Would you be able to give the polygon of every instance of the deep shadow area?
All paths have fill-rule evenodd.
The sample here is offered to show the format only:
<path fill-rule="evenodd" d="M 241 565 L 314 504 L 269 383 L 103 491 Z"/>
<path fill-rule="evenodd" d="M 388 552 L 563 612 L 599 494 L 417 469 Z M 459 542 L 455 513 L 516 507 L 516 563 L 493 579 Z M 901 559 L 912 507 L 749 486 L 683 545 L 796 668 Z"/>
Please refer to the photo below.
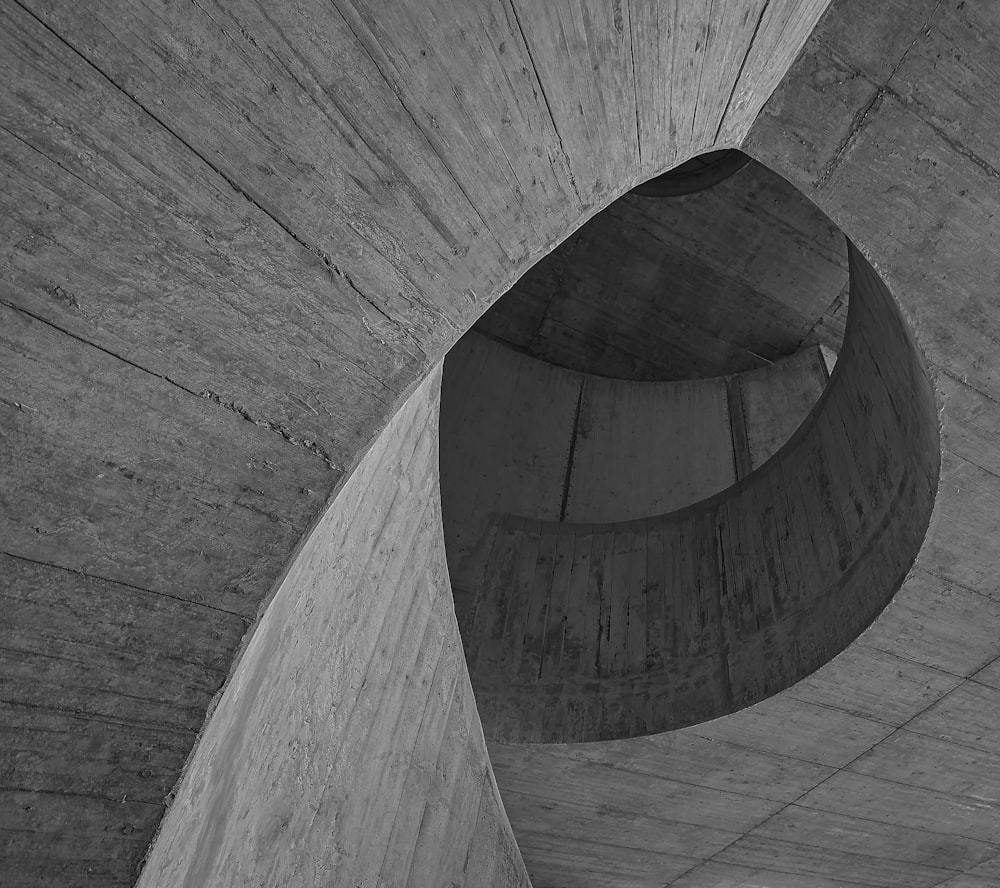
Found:
<path fill-rule="evenodd" d="M 608 377 L 655 381 L 712 377 L 763 368 L 812 344 L 839 351 L 847 313 L 847 266 L 842 233 L 815 205 L 766 166 L 750 160 L 712 187 L 674 196 L 644 196 L 641 186 L 610 204 L 530 269 L 476 324 L 476 329 L 518 351 L 560 367 Z M 662 176 L 667 179 L 701 160 L 696 158 Z"/>
<path fill-rule="evenodd" d="M 492 512 L 486 496 L 469 508 L 470 486 L 454 482 L 463 459 L 487 476 L 492 452 L 458 453 L 448 446 L 451 424 L 490 414 L 490 404 L 450 397 L 446 361 L 442 419 L 442 487 L 444 518 L 457 612 L 486 737 L 507 742 L 568 742 L 633 737 L 707 721 L 763 700 L 811 673 L 847 647 L 889 602 L 912 564 L 926 532 L 937 486 L 939 447 L 933 392 L 917 349 L 888 289 L 858 250 L 849 243 L 850 313 L 843 348 L 829 383 L 787 442 L 761 464 L 738 471 L 715 494 L 660 512 L 638 510 L 625 521 L 610 517 L 612 498 L 649 502 L 649 472 L 629 475 L 606 459 L 583 464 L 573 488 L 606 487 L 609 473 L 623 481 L 587 519 L 575 520 L 564 495 L 560 514 L 546 514 L 543 507 Z M 646 413 L 679 408 L 656 396 L 675 383 L 621 382 L 634 388 L 622 400 L 645 398 Z M 547 427 L 559 438 L 558 398 L 550 404 L 522 404 L 541 437 Z M 717 388 L 687 415 L 689 423 L 726 404 L 726 381 L 704 380 L 687 385 Z M 682 459 L 652 445 L 651 463 L 661 453 L 667 474 L 681 472 Z M 579 428 L 580 401 L 570 443 L 570 462 L 592 431 Z M 477 507 L 484 525 L 473 545 L 464 540 Z M 730 410 L 720 427 L 735 440 L 739 430 Z M 543 485 L 542 471 L 533 482 L 530 468 L 521 478 L 530 491 Z M 503 403 L 496 391 L 495 410 L 513 412 L 521 402 Z"/>

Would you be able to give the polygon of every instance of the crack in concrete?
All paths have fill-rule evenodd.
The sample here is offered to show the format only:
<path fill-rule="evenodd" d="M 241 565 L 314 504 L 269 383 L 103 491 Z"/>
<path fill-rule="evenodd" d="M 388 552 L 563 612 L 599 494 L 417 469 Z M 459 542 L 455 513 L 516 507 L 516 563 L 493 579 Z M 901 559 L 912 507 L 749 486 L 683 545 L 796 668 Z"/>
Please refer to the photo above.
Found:
<path fill-rule="evenodd" d="M 10 400 L 6 398 L 0 397 L 0 403 L 7 407 L 18 411 L 19 412 L 32 412 L 37 413 L 37 410 L 21 402 Z"/>
<path fill-rule="evenodd" d="M 249 626 L 249 620 L 240 613 L 206 603 L 135 585 L 124 581 L 89 573 L 83 570 L 27 557 L 4 551 L 0 555 L 29 564 L 66 572 L 85 579 L 111 584 L 146 594 L 150 594 L 177 601 L 189 606 L 205 608 L 232 616 L 242 620 L 245 625 Z"/>
<path fill-rule="evenodd" d="M 142 366 L 119 354 L 84 338 L 77 334 L 35 313 L 4 298 L 0 298 L 0 304 L 16 312 L 20 313 L 61 333 L 82 344 L 92 348 L 144 373 L 166 382 L 188 394 L 197 395 L 194 391 L 166 375 L 161 374 Z"/>
<path fill-rule="evenodd" d="M 682 878 L 689 873 L 712 862 L 731 847 L 799 803 L 817 789 L 842 773 L 858 773 L 851 770 L 854 765 L 901 732 L 916 733 L 910 730 L 908 726 L 947 696 L 966 683 L 969 679 L 961 679 L 953 687 L 927 702 L 919 711 L 897 724 L 875 720 L 867 716 L 861 717 L 890 729 L 885 735 L 842 765 L 834 765 L 816 762 L 812 763 L 828 768 L 831 772 L 806 789 L 799 795 L 769 814 L 710 856 L 699 861 L 678 878 Z M 800 701 L 808 704 L 857 717 L 857 713 L 806 701 Z M 882 776 L 878 778 L 890 783 L 913 788 L 912 784 L 907 783 Z M 914 828 L 934 835 L 934 833 L 921 827 Z M 864 820 L 868 818 L 858 816 L 857 819 Z"/>
<path fill-rule="evenodd" d="M 6 707 L 17 708 L 46 713 L 57 713 L 78 721 L 92 722 L 122 727 L 153 727 L 159 732 L 175 734 L 187 738 L 193 738 L 197 735 L 197 731 L 176 727 L 174 723 L 159 722 L 152 720 L 120 720 L 103 717 L 97 713 L 53 705 L 45 705 L 19 700 L 0 700 L 0 704 Z"/>
<path fill-rule="evenodd" d="M 29 310 L 0 297 L 0 304 L 14 311 L 25 315 L 77 341 L 125 364 L 143 373 L 163 381 L 189 395 L 207 399 L 235 412 L 254 425 L 276 432 L 292 445 L 304 447 L 323 459 L 332 470 L 339 472 L 343 469 L 335 463 L 328 451 L 314 441 L 296 437 L 281 425 L 252 417 L 244 408 L 239 407 L 232 402 L 223 402 L 220 396 L 212 392 L 197 392 L 167 376 L 144 367 L 119 354 L 90 341 Z M 17 402 L 9 402 L 4 399 L 4 403 L 22 409 L 38 411 Z"/>
<path fill-rule="evenodd" d="M 955 680 L 956 685 L 965 681 L 972 681 L 970 677 L 961 675 L 941 667 L 927 664 L 911 657 L 905 656 L 896 651 L 882 647 L 870 640 L 862 642 L 860 640 L 856 642 L 858 647 L 881 653 L 900 661 L 947 676 Z M 914 568 L 914 573 L 922 568 Z"/>
<path fill-rule="evenodd" d="M 58 160 L 47 155 L 34 146 L 24 140 L 15 133 L 8 130 L 0 122 L 0 131 L 7 132 L 10 136 L 47 161 L 54 164 L 65 173 L 80 183 L 84 187 L 96 193 L 100 198 L 108 201 L 114 206 L 118 208 L 124 214 L 128 215 L 130 211 L 110 196 L 94 189 L 93 185 L 82 179 Z M 56 300 L 65 304 L 72 308 L 81 308 L 80 304 L 75 294 L 58 285 L 45 287 L 45 291 L 48 295 L 53 296 Z M 383 380 L 366 368 L 363 363 L 355 360 L 350 360 L 351 364 L 383 388 L 394 393 L 391 387 Z M 347 282 L 362 299 L 381 313 L 385 314 L 380 308 L 369 300 L 358 288 L 354 286 L 353 281 L 348 277 Z M 426 360 L 426 354 L 420 345 L 413 340 L 414 345 L 420 353 L 421 357 Z M 100 347 L 86 340 L 80 339 L 80 341 L 100 349 Z M 388 403 L 379 397 L 380 402 L 384 404 Z M 341 274 L 340 269 L 336 267 L 336 273 Z M 394 325 L 398 323 L 389 318 Z M 133 365 L 140 369 L 145 369 L 137 365 Z M 11 305 L 8 301 L 3 304 Z M 173 382 L 165 377 L 160 377 L 168 380 Z M 319 258 L 323 259 L 325 257 L 321 256 Z M 37 318 L 40 320 L 45 321 L 41 318 Z M 63 329 L 62 332 L 68 332 Z"/>
<path fill-rule="evenodd" d="M 438 159 L 482 224 L 484 230 L 488 232 L 497 244 L 502 247 L 474 201 L 463 185 L 447 160 L 421 125 L 413 112 L 404 101 L 399 92 L 342 10 L 334 2 L 334 7 L 358 44 L 363 49 L 377 71 L 396 99 L 401 109 L 405 112 L 424 141 Z"/>
<path fill-rule="evenodd" d="M 947 585 L 955 587 L 972 595 L 994 601 L 996 600 L 988 593 L 981 590 L 978 590 L 951 577 L 946 576 L 923 566 L 916 566 L 914 570 L 924 573 L 933 578 Z"/>
<path fill-rule="evenodd" d="M 827 319 L 835 317 L 841 309 L 845 302 L 849 303 L 850 293 L 850 282 L 848 281 L 831 302 L 815 322 L 809 328 L 796 347 L 796 351 L 801 350 L 812 335 L 822 326 L 826 323 Z M 817 341 L 816 344 L 823 345 Z"/>
<path fill-rule="evenodd" d="M 705 23 L 704 42 L 698 70 L 697 85 L 695 92 L 694 108 L 691 117 L 691 127 L 688 140 L 693 144 L 699 109 L 703 107 L 702 98 L 702 84 L 705 67 L 705 62 L 709 54 L 709 48 L 713 35 L 712 22 L 714 11 L 714 0 L 709 0 L 709 6 L 707 14 L 704 19 Z M 697 41 L 694 48 L 696 55 L 698 48 Z"/>
<path fill-rule="evenodd" d="M 942 447 L 942 454 L 946 454 L 958 460 L 979 470 L 993 478 L 1000 480 L 1000 472 L 988 468 L 958 453 L 952 449 L 947 447 Z"/>
<path fill-rule="evenodd" d="M 555 257 L 552 275 L 554 282 L 541 314 L 538 325 L 523 349 L 517 349 L 524 353 L 537 357 L 544 353 L 543 346 L 547 337 L 545 330 L 554 309 L 555 300 L 565 291 L 565 279 L 568 268 L 575 254 L 587 236 L 586 223 L 562 242 L 560 251 L 549 255 Z M 498 337 L 492 337 L 497 341 L 509 346 L 510 344 Z"/>
<path fill-rule="evenodd" d="M 848 134 L 838 147 L 837 151 L 817 181 L 816 186 L 821 187 L 827 184 L 847 150 L 863 128 L 872 112 L 876 110 L 884 97 L 888 95 L 896 100 L 902 106 L 906 107 L 909 103 L 893 90 L 889 85 L 920 38 L 929 34 L 932 21 L 940 8 L 944 0 L 939 0 L 918 31 L 916 35 L 898 59 L 865 108 L 861 110 L 860 115 L 856 114 Z M 862 72 L 854 70 L 854 76 L 866 77 Z M 928 124 L 933 130 L 938 131 L 932 124 Z"/>
<path fill-rule="evenodd" d="M 827 184 L 850 146 L 864 127 L 872 113 L 877 110 L 888 91 L 884 86 L 878 86 L 868 103 L 856 114 L 848 133 L 839 145 L 834 155 L 816 182 L 816 187 L 820 188 Z M 859 76 L 864 76 L 859 72 Z"/>
<path fill-rule="evenodd" d="M 369 320 L 366 312 L 365 305 L 373 306 L 382 317 L 388 319 L 394 331 L 399 331 L 398 325 L 384 312 L 364 297 L 361 292 L 357 291 L 358 304 L 362 311 L 361 320 L 362 326 L 369 335 L 383 346 L 388 347 L 389 343 L 402 344 L 409 338 L 405 333 L 397 332 L 390 333 L 385 331 L 376 329 Z M 416 345 L 422 359 L 426 360 L 426 354 L 420 346 Z"/>
<path fill-rule="evenodd" d="M 251 424 L 277 433 L 294 446 L 303 447 L 323 459 L 331 470 L 341 472 L 341 468 L 334 462 L 328 451 L 316 442 L 312 440 L 299 437 L 280 424 L 253 416 L 248 410 L 232 401 L 226 401 L 218 394 L 210 390 L 204 390 L 197 395 L 235 413 Z"/>
<path fill-rule="evenodd" d="M 82 792 L 63 789 L 50 789 L 34 787 L 26 787 L 5 785 L 4 791 L 15 793 L 30 793 L 34 795 L 40 795 L 70 798 L 95 800 L 125 804 L 128 795 L 120 799 L 115 795 Z M 158 802 L 152 802 L 134 798 L 129 801 L 131 805 L 143 806 L 158 811 L 163 806 Z M 120 830 L 125 836 L 132 835 L 136 829 L 127 824 Z"/>
<path fill-rule="evenodd" d="M 980 168 L 992 178 L 1000 178 L 1000 170 L 978 155 L 966 146 L 959 142 L 934 123 L 921 116 L 918 118 L 926 125 L 953 150 Z M 900 97 L 895 97 L 905 106 L 912 103 L 906 102 Z M 920 104 L 915 102 L 911 104 Z"/>
<path fill-rule="evenodd" d="M 906 58 L 921 37 L 929 35 L 931 28 L 931 23 L 940 8 L 942 4 L 943 0 L 939 0 L 931 11 L 913 39 L 901 55 L 890 71 L 883 84 L 886 88 L 889 83 L 894 77 L 904 62 Z"/>
<path fill-rule="evenodd" d="M 575 457 L 575 453 L 579 434 L 579 430 L 586 380 L 581 378 L 568 452 L 567 465 L 563 486 L 561 501 L 559 521 L 565 523 Z"/>
<path fill-rule="evenodd" d="M 974 385 L 968 381 L 967 376 L 960 377 L 957 373 L 937 363 L 929 364 L 929 369 L 933 369 L 962 386 L 969 389 L 994 404 L 1000 405 L 1000 401 L 996 397 Z"/>
<path fill-rule="evenodd" d="M 635 33 L 633 27 L 633 18 L 631 4 L 631 0 L 629 0 L 628 6 L 629 14 L 629 43 L 632 72 L 632 81 L 634 97 L 634 107 L 636 131 L 636 143 L 638 166 L 641 173 L 643 163 L 639 103 L 639 91 L 637 79 L 637 72 L 635 58 Z"/>

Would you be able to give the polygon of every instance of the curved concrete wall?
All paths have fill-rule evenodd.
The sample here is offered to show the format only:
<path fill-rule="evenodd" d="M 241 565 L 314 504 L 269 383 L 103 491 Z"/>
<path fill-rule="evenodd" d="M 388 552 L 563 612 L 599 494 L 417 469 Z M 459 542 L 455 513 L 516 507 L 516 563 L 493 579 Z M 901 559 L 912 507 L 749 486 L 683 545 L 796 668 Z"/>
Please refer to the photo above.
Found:
<path fill-rule="evenodd" d="M 0 10 L 4 254 L 0 258 L 2 357 L 3 718 L 2 863 L 9 885 L 127 885 L 243 630 L 340 476 L 408 387 L 500 291 L 587 215 L 637 182 L 714 143 L 740 145 L 797 183 L 858 242 L 899 296 L 931 363 L 941 409 L 943 476 L 927 542 L 906 585 L 863 637 L 815 675 L 749 711 L 660 737 L 570 747 L 493 746 L 492 762 L 536 886 L 645 884 L 705 888 L 747 883 L 992 888 L 1000 881 L 1000 824 L 995 803 L 1000 735 L 998 512 L 1000 497 L 997 253 L 988 235 L 1000 213 L 995 5 L 928 0 L 881 4 L 837 0 L 764 113 L 751 125 L 828 4 L 821 2 L 646 4 L 524 3 L 490 6 L 425 2 L 394 6 L 311 2 L 267 9 L 248 3 L 59 4 L 26 0 Z M 407 271 L 414 287 L 382 286 Z M 414 807 L 444 804 L 416 793 Z"/>
<path fill-rule="evenodd" d="M 519 353 L 472 331 L 456 344 L 446 359 L 442 387 L 442 496 L 449 565 L 461 626 L 470 619 L 491 537 L 491 516 L 506 515 L 550 521 L 607 523 L 674 511 L 718 493 L 765 462 L 795 431 L 820 396 L 829 378 L 818 349 L 813 347 L 767 368 L 723 378 L 659 383 L 611 379 L 569 371 Z"/>
<path fill-rule="evenodd" d="M 765 367 L 809 344 L 823 343 L 838 352 L 843 337 L 848 273 L 842 233 L 812 202 L 766 166 L 751 162 L 730 178 L 703 192 L 664 199 L 627 194 L 587 222 L 519 279 L 500 304 L 491 307 L 477 323 L 477 329 L 525 353 L 560 366 L 602 376 L 661 381 L 719 376 Z"/>
<path fill-rule="evenodd" d="M 764 699 L 809 674 L 838 653 L 871 622 L 901 584 L 924 538 L 937 486 L 939 444 L 933 392 L 913 342 L 889 292 L 854 247 L 850 247 L 851 307 L 845 346 L 828 389 L 790 441 L 757 472 L 709 500 L 663 516 L 618 523 L 586 524 L 493 516 L 474 597 L 456 603 L 471 608 L 462 621 L 467 656 L 487 736 L 500 741 L 557 742 L 620 738 L 672 729 L 715 718 Z"/>
<path fill-rule="evenodd" d="M 492 776 L 456 624 L 444 557 L 437 495 L 437 409 L 439 373 L 434 373 L 408 400 L 351 475 L 307 539 L 273 597 L 202 737 L 139 884 L 169 888 L 239 885 L 491 885 L 506 888 L 529 886 Z"/>
<path fill-rule="evenodd" d="M 746 884 L 920 888 L 994 888 L 1000 881 L 1000 823 L 996 800 L 1000 759 L 1000 597 L 997 504 L 1000 498 L 1000 379 L 997 372 L 1000 313 L 993 295 L 1000 257 L 990 233 L 1000 212 L 997 68 L 989 62 L 1000 33 L 1000 9 L 989 3 L 874 3 L 836 1 L 751 132 L 746 150 L 793 181 L 851 236 L 895 292 L 928 361 L 938 400 L 942 455 L 938 496 L 925 543 L 904 585 L 871 627 L 843 653 L 812 676 L 763 703 L 707 724 L 653 737 L 580 745 L 490 745 L 491 756 L 514 828 L 536 886 L 670 885 L 674 888 L 714 888 Z"/>
<path fill-rule="evenodd" d="M 4 595 L 23 603 L 0 628 L 11 669 L 1 705 L 12 735 L 4 759 L 4 870 L 23 884 L 130 885 L 207 711 L 260 607 L 315 516 L 409 389 L 507 285 L 593 213 L 634 184 L 717 142 L 736 145 L 796 54 L 826 2 L 793 0 L 741 10 L 688 6 L 684 26 L 726 35 L 663 57 L 658 3 L 621 10 L 595 5 L 406 3 L 395 6 L 318 2 L 268 8 L 249 2 L 66 5 L 33 0 L 0 8 L 1 159 L 4 175 L 0 277 L 4 486 L 0 530 L 5 556 Z M 566 76 L 604 85 L 581 93 Z M 148 673 L 174 676 L 170 682 L 145 682 Z M 180 623 L 164 623 L 165 600 Z M 607 79 L 585 58 L 593 50 Z"/>
<path fill-rule="evenodd" d="M 828 373 L 817 346 L 765 368 L 728 377 L 677 382 L 648 382 L 606 378 L 566 370 L 517 352 L 471 330 L 447 355 L 442 386 L 442 492 L 453 577 L 462 577 L 461 560 L 481 542 L 482 520 L 492 512 L 540 519 L 585 522 L 618 521 L 676 510 L 714 495 L 765 462 L 792 435 L 825 389 Z"/>

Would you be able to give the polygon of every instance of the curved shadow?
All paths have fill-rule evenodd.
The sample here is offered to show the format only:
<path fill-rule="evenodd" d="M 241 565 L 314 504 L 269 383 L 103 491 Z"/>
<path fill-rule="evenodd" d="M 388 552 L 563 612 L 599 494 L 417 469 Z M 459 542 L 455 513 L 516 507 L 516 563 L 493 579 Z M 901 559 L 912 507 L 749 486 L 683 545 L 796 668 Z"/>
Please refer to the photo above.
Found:
<path fill-rule="evenodd" d="M 698 156 L 672 169 L 637 186 L 632 193 L 648 198 L 670 198 L 696 193 L 714 186 L 733 175 L 750 162 L 750 157 L 739 150 L 731 149 L 721 149 Z"/>
<path fill-rule="evenodd" d="M 512 742 L 569 742 L 631 737 L 700 723 L 754 704 L 801 679 L 838 654 L 870 624 L 900 586 L 925 536 L 937 487 L 940 453 L 933 391 L 913 339 L 888 289 L 857 249 L 850 243 L 851 305 L 843 351 L 827 389 L 792 438 L 759 469 L 728 489 L 702 502 L 665 515 L 611 524 L 575 524 L 496 515 L 473 613 L 464 633 L 467 658 L 487 738 Z"/>

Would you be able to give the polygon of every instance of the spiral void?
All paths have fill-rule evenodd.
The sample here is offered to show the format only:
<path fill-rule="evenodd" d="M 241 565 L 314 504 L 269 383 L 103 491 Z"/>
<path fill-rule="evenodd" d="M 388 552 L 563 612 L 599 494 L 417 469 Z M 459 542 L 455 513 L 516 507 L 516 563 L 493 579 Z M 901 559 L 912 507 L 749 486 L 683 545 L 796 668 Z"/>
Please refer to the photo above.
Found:
<path fill-rule="evenodd" d="M 858 249 L 820 211 L 785 181 L 737 151 L 694 160 L 626 195 L 599 214 L 528 272 L 452 350 L 445 363 L 440 424 L 443 516 L 456 609 L 486 737 L 502 741 L 561 742 L 624 738 L 700 723 L 752 704 L 796 682 L 836 655 L 870 624 L 900 586 L 924 537 L 937 484 L 939 444 L 932 390 L 917 348 L 889 290 Z"/>

